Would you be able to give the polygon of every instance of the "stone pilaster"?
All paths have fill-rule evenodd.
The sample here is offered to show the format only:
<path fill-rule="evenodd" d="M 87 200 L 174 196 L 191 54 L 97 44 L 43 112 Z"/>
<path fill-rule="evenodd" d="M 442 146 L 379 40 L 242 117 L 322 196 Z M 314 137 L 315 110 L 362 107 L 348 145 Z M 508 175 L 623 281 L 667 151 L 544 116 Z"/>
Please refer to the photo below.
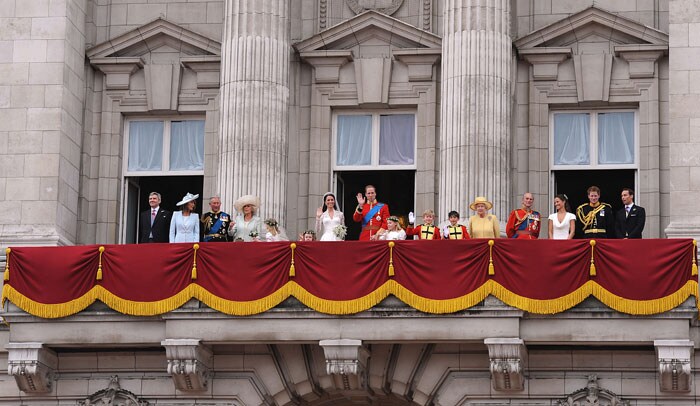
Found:
<path fill-rule="evenodd" d="M 510 172 L 511 122 L 512 46 L 510 20 L 510 0 L 483 0 L 478 2 L 466 0 L 451 0 L 446 2 L 443 15 L 444 27 L 442 47 L 442 100 L 441 117 L 439 214 L 444 217 L 449 210 L 457 209 L 466 218 L 468 214 L 468 202 L 476 196 L 485 196 L 494 203 L 494 212 L 503 222 L 510 208 L 508 196 L 511 187 Z"/>
<path fill-rule="evenodd" d="M 668 237 L 700 237 L 700 213 L 697 209 L 697 203 L 700 199 L 700 111 L 697 107 L 700 103 L 700 87 L 695 85 L 700 74 L 700 8 L 695 0 L 669 0 L 669 99 L 670 124 L 669 137 L 670 199 L 670 223 L 665 230 Z"/>
<path fill-rule="evenodd" d="M 278 218 L 284 224 L 284 205 L 286 197 L 287 165 L 289 80 L 288 76 L 291 48 L 289 28 L 289 0 L 225 0 L 224 32 L 223 34 L 220 101 L 221 120 L 217 185 L 226 209 L 231 210 L 234 200 L 242 195 L 251 194 L 261 196 L 261 215 Z"/>

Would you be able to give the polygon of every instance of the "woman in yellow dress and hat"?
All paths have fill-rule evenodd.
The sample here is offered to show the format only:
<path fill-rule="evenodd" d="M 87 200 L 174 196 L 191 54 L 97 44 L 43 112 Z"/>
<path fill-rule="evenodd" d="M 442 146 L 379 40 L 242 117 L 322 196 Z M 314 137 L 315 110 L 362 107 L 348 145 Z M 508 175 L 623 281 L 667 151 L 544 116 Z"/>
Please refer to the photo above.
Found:
<path fill-rule="evenodd" d="M 263 222 L 257 214 L 260 205 L 260 201 L 259 197 L 251 195 L 246 195 L 241 197 L 233 203 L 237 213 L 235 221 L 232 221 L 229 226 L 229 235 L 232 236 L 234 241 L 240 239 L 246 242 L 259 241 L 264 238 L 266 233 Z"/>
<path fill-rule="evenodd" d="M 477 213 L 470 217 L 469 226 L 469 233 L 472 238 L 498 238 L 500 235 L 500 226 L 496 216 L 487 212 L 493 207 L 491 202 L 486 199 L 486 197 L 479 196 L 470 204 L 469 208 Z"/>

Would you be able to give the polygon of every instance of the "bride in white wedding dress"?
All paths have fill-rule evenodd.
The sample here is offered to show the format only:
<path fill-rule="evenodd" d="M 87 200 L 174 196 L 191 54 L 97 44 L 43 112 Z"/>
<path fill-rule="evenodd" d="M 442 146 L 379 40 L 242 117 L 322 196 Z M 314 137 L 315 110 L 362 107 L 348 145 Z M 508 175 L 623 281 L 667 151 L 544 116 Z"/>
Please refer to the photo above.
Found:
<path fill-rule="evenodd" d="M 316 218 L 316 233 L 320 236 L 319 241 L 341 241 L 344 239 L 336 235 L 335 228 L 340 225 L 345 225 L 343 213 L 337 209 L 336 199 L 334 194 L 330 192 L 323 195 L 323 206 L 317 209 Z"/>

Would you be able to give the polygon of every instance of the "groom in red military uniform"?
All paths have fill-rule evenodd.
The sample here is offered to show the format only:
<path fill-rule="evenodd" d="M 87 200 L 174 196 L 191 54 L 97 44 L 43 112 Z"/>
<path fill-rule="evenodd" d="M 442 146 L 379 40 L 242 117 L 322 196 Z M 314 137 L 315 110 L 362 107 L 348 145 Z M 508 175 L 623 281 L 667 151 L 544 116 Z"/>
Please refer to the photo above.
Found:
<path fill-rule="evenodd" d="M 539 212 L 533 210 L 532 206 L 534 202 L 534 196 L 528 192 L 523 195 L 521 208 L 513 210 L 510 214 L 506 228 L 506 233 L 508 238 L 529 239 L 537 239 L 540 233 L 541 217 Z"/>
<path fill-rule="evenodd" d="M 387 220 L 390 215 L 388 204 L 380 203 L 376 200 L 376 191 L 374 185 L 367 185 L 365 188 L 365 195 L 358 193 L 357 196 L 358 205 L 353 215 L 353 221 L 362 223 L 362 230 L 359 239 L 360 241 L 377 240 L 379 230 L 387 230 Z"/>

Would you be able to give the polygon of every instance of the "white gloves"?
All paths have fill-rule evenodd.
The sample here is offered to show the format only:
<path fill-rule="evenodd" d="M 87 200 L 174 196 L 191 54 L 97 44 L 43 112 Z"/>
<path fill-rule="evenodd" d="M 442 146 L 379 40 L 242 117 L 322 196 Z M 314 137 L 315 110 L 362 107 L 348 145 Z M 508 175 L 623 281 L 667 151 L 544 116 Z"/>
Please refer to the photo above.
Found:
<path fill-rule="evenodd" d="M 409 212 L 408 216 L 408 220 L 409 224 L 414 224 L 415 222 L 415 216 L 413 212 Z"/>
<path fill-rule="evenodd" d="M 449 230 L 447 225 L 446 224 L 443 228 L 443 234 L 445 239 L 449 239 Z"/>

